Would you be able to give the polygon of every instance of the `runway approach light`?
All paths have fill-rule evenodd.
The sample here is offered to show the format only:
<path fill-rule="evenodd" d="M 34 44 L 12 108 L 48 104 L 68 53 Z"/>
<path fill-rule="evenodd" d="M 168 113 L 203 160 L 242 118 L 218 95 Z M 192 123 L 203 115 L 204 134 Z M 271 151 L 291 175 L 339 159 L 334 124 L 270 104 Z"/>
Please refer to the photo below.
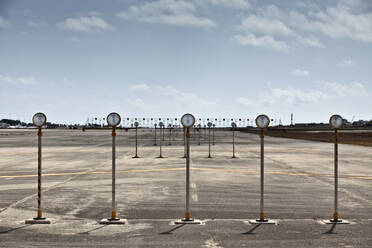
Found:
<path fill-rule="evenodd" d="M 175 224 L 199 224 L 202 223 L 198 220 L 191 218 L 191 215 L 189 210 L 190 190 L 190 144 L 189 140 L 190 136 L 190 128 L 194 126 L 195 121 L 195 117 L 191 114 L 187 113 L 188 114 L 184 114 L 181 118 L 181 123 L 186 131 L 186 136 L 185 134 L 186 140 L 186 207 L 185 218 L 182 219 L 175 222 Z"/>
<path fill-rule="evenodd" d="M 269 126 L 270 122 L 270 120 L 268 116 L 263 114 L 258 116 L 257 117 L 255 121 L 255 122 L 257 126 L 257 127 L 262 128 L 260 129 L 267 128 Z"/>
<path fill-rule="evenodd" d="M 184 114 L 181 119 L 181 121 L 182 125 L 186 128 L 190 128 L 194 125 L 195 121 L 195 119 L 193 115 L 191 114 Z"/>
<path fill-rule="evenodd" d="M 108 125 L 112 127 L 112 195 L 111 214 L 111 218 L 101 220 L 100 223 L 105 225 L 108 224 L 125 224 L 127 219 L 123 219 L 117 218 L 116 205 L 116 126 L 121 122 L 121 118 L 119 114 L 114 112 L 113 112 L 108 115 L 106 119 L 108 123 Z"/>
<path fill-rule="evenodd" d="M 329 122 L 330 126 L 334 129 L 338 129 L 342 127 L 344 122 L 343 118 L 339 115 L 332 115 L 330 118 Z"/>
<path fill-rule="evenodd" d="M 34 125 L 38 127 L 42 127 L 46 123 L 47 119 L 46 115 L 44 113 L 38 112 L 40 113 L 37 113 L 33 116 L 32 121 Z"/>
<path fill-rule="evenodd" d="M 235 122 L 233 122 L 231 123 L 232 129 L 232 133 L 233 143 L 232 141 L 233 145 L 233 154 L 232 158 L 236 158 L 235 153 L 235 136 L 234 132 L 235 134 L 235 129 L 237 126 Z"/>
<path fill-rule="evenodd" d="M 138 153 L 138 130 L 139 122 L 136 121 L 134 124 L 136 130 L 135 137 L 135 156 L 132 158 L 139 158 Z"/>
<path fill-rule="evenodd" d="M 159 150 L 160 148 L 159 156 L 156 158 L 165 158 L 162 155 L 162 132 L 164 132 L 164 126 L 163 122 L 160 122 L 159 125 L 159 137 L 160 135 L 159 144 Z"/>
<path fill-rule="evenodd" d="M 260 210 L 259 219 L 254 220 L 250 220 L 249 223 L 254 224 L 275 224 L 276 222 L 272 220 L 264 218 L 264 129 L 268 127 L 270 123 L 270 120 L 268 116 L 263 114 L 257 116 L 255 121 L 258 128 L 259 126 L 260 130 Z"/>
<path fill-rule="evenodd" d="M 110 113 L 107 117 L 107 121 L 109 126 L 114 127 L 115 127 L 120 124 L 121 120 L 121 118 L 119 114 L 115 112 Z"/>
<path fill-rule="evenodd" d="M 38 179 L 38 183 L 37 204 L 38 202 L 37 211 L 37 217 L 32 219 L 25 220 L 25 224 L 51 224 L 50 220 L 43 217 L 42 218 L 41 197 L 41 189 L 42 180 L 41 182 L 42 168 L 42 126 L 46 123 L 47 119 L 45 114 L 40 112 L 38 112 L 33 116 L 32 121 L 34 125 L 38 127 L 38 134 L 37 132 L 38 138 L 38 176 L 37 181 Z"/>
<path fill-rule="evenodd" d="M 209 138 L 209 143 L 208 141 L 209 145 L 209 151 L 208 158 L 212 158 L 211 155 L 211 131 L 212 123 L 210 122 L 207 123 L 208 128 Z"/>
<path fill-rule="evenodd" d="M 339 115 L 332 115 L 330 118 L 329 122 L 330 126 L 334 129 L 334 210 L 333 219 L 327 220 L 323 220 L 324 223 L 329 224 L 349 224 L 350 222 L 346 220 L 339 218 L 338 207 L 338 141 L 339 137 L 338 130 L 339 129 L 343 126 L 343 118 Z"/>

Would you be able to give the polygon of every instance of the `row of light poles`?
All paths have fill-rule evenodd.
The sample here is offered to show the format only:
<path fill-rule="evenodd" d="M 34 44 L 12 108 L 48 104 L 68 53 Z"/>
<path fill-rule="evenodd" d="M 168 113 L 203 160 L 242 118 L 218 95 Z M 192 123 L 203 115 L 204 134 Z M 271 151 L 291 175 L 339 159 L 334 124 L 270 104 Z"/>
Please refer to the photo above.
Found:
<path fill-rule="evenodd" d="M 186 206 L 185 217 L 174 223 L 179 224 L 200 224 L 200 221 L 191 218 L 189 202 L 190 194 L 190 140 L 190 128 L 195 124 L 195 117 L 191 114 L 184 114 L 181 119 L 181 123 L 184 128 L 186 168 Z M 116 208 L 116 201 L 115 199 L 116 191 L 115 187 L 116 183 L 115 177 L 116 165 L 116 128 L 121 121 L 121 116 L 114 112 L 108 115 L 106 119 L 110 127 L 112 127 L 112 197 L 111 218 L 101 220 L 100 224 L 125 224 L 127 219 L 121 219 L 117 217 Z M 46 115 L 42 113 L 36 113 L 32 119 L 33 123 L 38 129 L 38 179 L 37 217 L 32 219 L 26 220 L 26 224 L 49 224 L 50 220 L 42 216 L 41 199 L 42 151 L 42 126 L 46 124 L 47 119 Z M 275 221 L 265 218 L 264 211 L 264 130 L 270 125 L 270 120 L 268 116 L 264 115 L 258 115 L 255 121 L 258 128 L 260 128 L 260 209 L 259 218 L 248 222 L 255 224 L 274 224 Z M 338 115 L 332 115 L 329 122 L 334 131 L 334 213 L 332 219 L 323 221 L 326 223 L 350 223 L 339 218 L 338 209 L 338 131 L 343 125 L 343 118 Z M 237 124 L 232 123 L 233 139 L 233 159 L 235 156 L 235 145 L 234 132 Z M 213 124 L 208 122 L 209 132 L 209 158 L 210 156 L 210 128 Z M 159 125 L 160 129 L 160 138 L 165 125 L 160 121 Z M 160 153 L 159 158 L 163 158 L 161 147 L 161 138 L 160 140 Z M 136 157 L 138 157 L 137 150 L 137 140 L 136 143 Z M 138 124 L 136 125 L 136 141 Z"/>

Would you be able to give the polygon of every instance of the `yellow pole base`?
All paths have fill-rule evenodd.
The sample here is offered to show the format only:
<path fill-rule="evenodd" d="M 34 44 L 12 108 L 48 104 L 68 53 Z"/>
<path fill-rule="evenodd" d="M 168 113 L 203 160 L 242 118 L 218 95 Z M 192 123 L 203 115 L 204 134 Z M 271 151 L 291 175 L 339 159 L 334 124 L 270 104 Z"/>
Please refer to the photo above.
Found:
<path fill-rule="evenodd" d="M 37 212 L 37 218 L 42 218 L 42 212 L 43 211 L 39 210 Z"/>
<path fill-rule="evenodd" d="M 111 219 L 116 219 L 117 215 L 116 216 L 116 211 L 112 211 L 111 215 Z"/>
<path fill-rule="evenodd" d="M 339 216 L 337 212 L 333 214 L 333 218 L 334 220 L 338 220 L 339 218 Z"/>
<path fill-rule="evenodd" d="M 188 212 L 186 212 L 185 217 L 185 219 L 189 220 L 191 218 L 191 214 Z"/>
<path fill-rule="evenodd" d="M 264 213 L 262 213 L 264 212 L 260 213 L 260 220 L 264 220 Z"/>

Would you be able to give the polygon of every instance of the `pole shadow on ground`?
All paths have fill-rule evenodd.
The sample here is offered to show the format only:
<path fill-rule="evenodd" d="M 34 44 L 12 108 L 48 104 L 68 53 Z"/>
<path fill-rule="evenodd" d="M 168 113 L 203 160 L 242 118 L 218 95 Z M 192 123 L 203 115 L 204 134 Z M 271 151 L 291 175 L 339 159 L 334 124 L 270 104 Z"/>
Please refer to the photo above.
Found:
<path fill-rule="evenodd" d="M 258 224 L 256 225 L 253 227 L 248 231 L 244 233 L 241 234 L 246 235 L 252 235 L 257 234 L 253 232 L 261 226 L 261 224 Z"/>
<path fill-rule="evenodd" d="M 19 227 L 11 228 L 7 230 L 2 231 L 4 230 L 2 230 L 1 229 L 0 234 L 6 234 L 16 230 L 24 228 L 29 226 L 31 225 L 26 224 L 28 225 L 24 225 Z"/>
<path fill-rule="evenodd" d="M 187 224 L 181 224 L 179 225 L 178 225 L 175 227 L 167 231 L 160 233 L 162 235 L 172 234 L 172 232 L 180 228 L 181 228 Z"/>
<path fill-rule="evenodd" d="M 322 233 L 325 234 L 336 234 L 338 233 L 334 232 L 334 230 L 336 227 L 337 223 L 333 223 L 335 224 L 332 224 L 331 228 L 326 232 Z"/>

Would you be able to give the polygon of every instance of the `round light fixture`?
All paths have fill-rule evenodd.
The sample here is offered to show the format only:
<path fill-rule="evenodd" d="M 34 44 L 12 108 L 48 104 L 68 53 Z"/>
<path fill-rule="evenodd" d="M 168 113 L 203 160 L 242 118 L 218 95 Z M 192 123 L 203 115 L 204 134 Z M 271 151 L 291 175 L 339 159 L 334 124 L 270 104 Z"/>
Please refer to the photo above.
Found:
<path fill-rule="evenodd" d="M 139 125 L 139 122 L 135 122 L 134 125 L 136 127 L 140 126 Z"/>
<path fill-rule="evenodd" d="M 32 119 L 33 124 L 38 127 L 41 127 L 46 123 L 47 119 L 46 115 L 43 113 L 39 112 L 35 114 Z"/>
<path fill-rule="evenodd" d="M 213 125 L 211 124 L 213 123 L 209 122 L 207 124 L 209 128 Z"/>
<path fill-rule="evenodd" d="M 115 112 L 113 112 L 109 114 L 106 119 L 108 123 L 109 126 L 115 127 L 120 124 L 121 120 L 121 118 L 119 114 Z"/>
<path fill-rule="evenodd" d="M 260 128 L 267 128 L 269 126 L 270 122 L 270 120 L 268 116 L 266 115 L 262 114 L 258 116 L 257 115 L 256 121 L 255 119 L 256 125 Z"/>
<path fill-rule="evenodd" d="M 159 127 L 164 127 L 164 126 L 163 122 L 160 122 L 159 125 Z"/>
<path fill-rule="evenodd" d="M 181 122 L 184 127 L 189 128 L 193 126 L 195 122 L 195 118 L 192 114 L 186 113 L 188 114 L 184 114 L 181 118 Z"/>
<path fill-rule="evenodd" d="M 235 122 L 232 122 L 231 125 L 233 128 L 237 128 L 235 127 L 237 126 Z"/>
<path fill-rule="evenodd" d="M 342 127 L 344 122 L 343 118 L 339 115 L 332 115 L 330 118 L 329 122 L 331 127 L 335 129 L 338 129 Z"/>

